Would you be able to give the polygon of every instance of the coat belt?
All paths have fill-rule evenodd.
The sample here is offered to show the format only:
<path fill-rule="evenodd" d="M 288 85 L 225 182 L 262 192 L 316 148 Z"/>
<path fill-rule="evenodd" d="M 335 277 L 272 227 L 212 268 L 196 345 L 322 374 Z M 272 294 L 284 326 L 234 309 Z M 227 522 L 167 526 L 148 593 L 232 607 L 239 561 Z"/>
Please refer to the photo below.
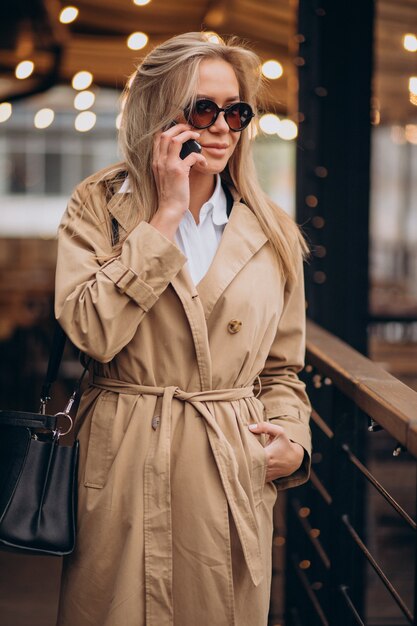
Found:
<path fill-rule="evenodd" d="M 171 616 L 167 624 L 172 622 L 172 572 L 171 509 L 170 464 L 172 403 L 173 399 L 189 403 L 204 420 L 207 434 L 228 504 L 235 523 L 245 558 L 253 582 L 257 587 L 263 576 L 263 572 L 259 533 L 254 511 L 247 494 L 240 483 L 238 475 L 238 466 L 233 449 L 205 403 L 220 401 L 234 401 L 253 396 L 253 386 L 246 387 L 187 392 L 176 386 L 161 387 L 140 385 L 93 375 L 92 386 L 117 393 L 153 395 L 162 397 L 158 439 L 150 450 L 145 462 L 144 479 L 144 500 L 145 572 L 147 625 L 157 624 L 161 609 L 168 611 Z"/>

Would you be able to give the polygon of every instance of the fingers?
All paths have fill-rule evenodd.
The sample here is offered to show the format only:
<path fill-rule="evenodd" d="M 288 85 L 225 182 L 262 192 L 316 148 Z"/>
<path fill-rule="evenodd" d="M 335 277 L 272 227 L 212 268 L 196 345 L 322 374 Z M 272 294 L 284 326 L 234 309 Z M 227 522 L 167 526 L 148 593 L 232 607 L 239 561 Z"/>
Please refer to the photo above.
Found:
<path fill-rule="evenodd" d="M 190 139 L 199 139 L 200 133 L 185 124 L 176 124 L 165 131 L 156 135 L 155 137 L 158 147 L 159 156 L 163 157 L 168 155 L 170 150 L 174 155 L 178 156 L 184 142 Z"/>
<path fill-rule="evenodd" d="M 160 185 L 160 176 L 169 171 L 186 174 L 194 164 L 200 163 L 204 168 L 207 164 L 205 157 L 198 153 L 191 153 L 184 160 L 180 159 L 180 153 L 184 143 L 191 139 L 198 140 L 200 133 L 192 130 L 185 124 L 178 124 L 161 133 L 155 134 L 152 167 L 158 189 Z"/>
<path fill-rule="evenodd" d="M 171 127 L 165 131 L 156 133 L 154 137 L 153 156 L 153 164 L 158 161 L 161 154 L 166 156 L 169 143 L 170 139 L 176 136 L 185 131 L 193 132 L 190 127 L 185 124 L 176 124 L 175 126 Z"/>
<path fill-rule="evenodd" d="M 269 422 L 264 421 L 256 424 L 250 424 L 248 427 L 251 431 L 257 434 L 265 433 L 273 437 L 279 437 L 284 435 L 285 431 L 281 426 L 273 424 Z"/>
<path fill-rule="evenodd" d="M 201 164 L 203 167 L 207 166 L 207 161 L 205 157 L 202 154 L 194 152 L 190 154 L 182 161 L 191 168 L 191 167 L 197 163 Z"/>
<path fill-rule="evenodd" d="M 166 155 L 167 159 L 178 159 L 182 148 L 184 143 L 189 140 L 193 139 L 198 141 L 201 134 L 190 130 L 186 130 L 172 137 L 162 135 L 160 144 L 161 148 L 161 154 L 162 158 Z"/>

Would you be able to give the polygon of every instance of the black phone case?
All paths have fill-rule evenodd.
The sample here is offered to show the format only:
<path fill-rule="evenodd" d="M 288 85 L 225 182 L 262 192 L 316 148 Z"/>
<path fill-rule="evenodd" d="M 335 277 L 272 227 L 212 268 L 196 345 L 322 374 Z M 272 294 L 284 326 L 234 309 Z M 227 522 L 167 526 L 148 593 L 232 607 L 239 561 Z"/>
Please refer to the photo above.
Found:
<path fill-rule="evenodd" d="M 194 140 L 190 139 L 192 140 L 189 140 L 184 143 L 180 152 L 180 158 L 184 160 L 187 156 L 193 152 L 201 153 L 202 149 L 199 143 Z"/>

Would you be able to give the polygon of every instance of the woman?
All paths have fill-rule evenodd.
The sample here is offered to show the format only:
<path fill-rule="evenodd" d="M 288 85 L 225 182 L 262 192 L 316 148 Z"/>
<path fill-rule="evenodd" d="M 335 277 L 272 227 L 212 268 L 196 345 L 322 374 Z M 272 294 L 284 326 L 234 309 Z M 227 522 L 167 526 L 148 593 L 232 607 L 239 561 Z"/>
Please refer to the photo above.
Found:
<path fill-rule="evenodd" d="M 173 38 L 153 50 L 141 63 L 127 91 L 121 130 L 124 163 L 94 175 L 76 187 L 60 228 L 56 285 L 56 316 L 73 342 L 92 359 L 89 386 L 81 400 L 78 416 L 80 446 L 78 535 L 76 552 L 65 561 L 58 621 L 59 626 L 266 626 L 271 576 L 272 513 L 277 491 L 307 480 L 310 454 L 309 402 L 297 373 L 303 366 L 305 321 L 302 262 L 306 246 L 294 222 L 268 199 L 259 187 L 250 154 L 249 129 L 260 79 L 258 57 L 232 42 L 212 44 L 204 33 L 190 33 Z M 203 150 L 180 159 L 181 146 L 188 140 L 198 140 Z"/>

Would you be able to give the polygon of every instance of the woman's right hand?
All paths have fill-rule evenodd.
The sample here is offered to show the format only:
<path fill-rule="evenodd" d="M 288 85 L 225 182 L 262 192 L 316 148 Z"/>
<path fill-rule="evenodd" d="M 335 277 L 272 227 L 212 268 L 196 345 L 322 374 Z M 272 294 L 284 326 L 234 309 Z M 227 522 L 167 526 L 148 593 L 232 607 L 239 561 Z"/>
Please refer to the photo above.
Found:
<path fill-rule="evenodd" d="M 198 162 L 204 166 L 206 162 L 205 157 L 198 153 L 191 153 L 183 161 L 180 157 L 180 152 L 184 142 L 191 139 L 198 140 L 200 133 L 193 130 L 187 124 L 179 123 L 164 131 L 156 134 L 154 142 L 153 161 L 152 166 L 158 193 L 158 209 L 150 223 L 157 228 L 172 240 L 185 212 L 188 208 L 190 200 L 189 173 L 192 166 Z"/>

